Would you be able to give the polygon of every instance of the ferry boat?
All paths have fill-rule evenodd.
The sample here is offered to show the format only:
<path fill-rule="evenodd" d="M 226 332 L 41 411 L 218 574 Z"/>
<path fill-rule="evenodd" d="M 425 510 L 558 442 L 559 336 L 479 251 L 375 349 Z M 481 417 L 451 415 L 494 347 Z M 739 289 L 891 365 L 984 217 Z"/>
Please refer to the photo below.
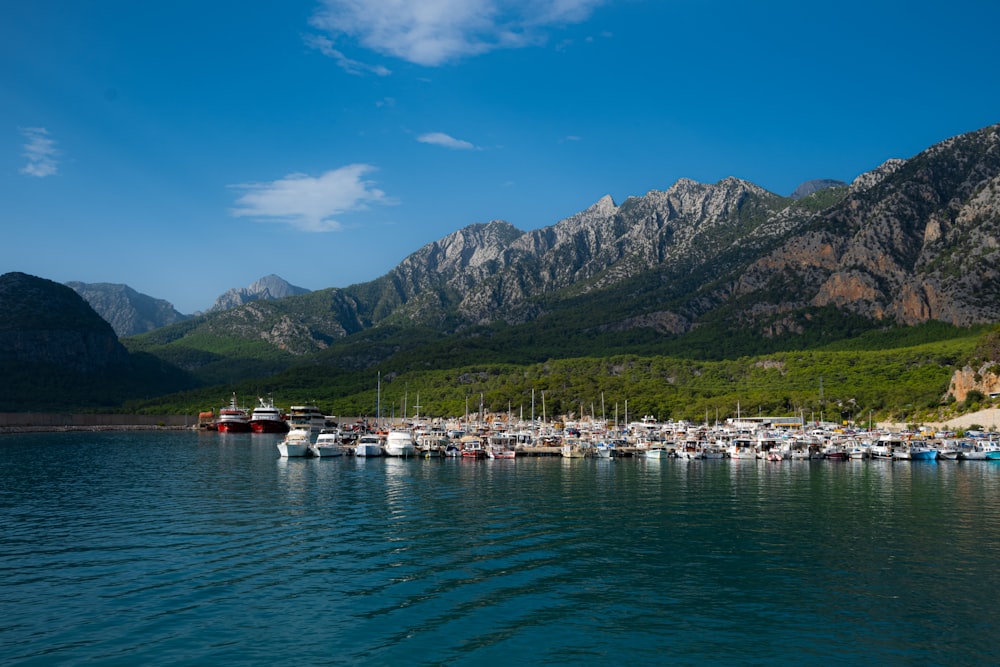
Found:
<path fill-rule="evenodd" d="M 273 400 L 270 396 L 266 399 L 258 397 L 259 405 L 252 412 L 250 418 L 250 423 L 251 431 L 255 433 L 285 433 L 289 431 L 289 425 L 279 410 L 274 405 Z"/>
<path fill-rule="evenodd" d="M 250 418 L 245 408 L 238 407 L 236 395 L 234 391 L 229 405 L 220 409 L 216 427 L 219 432 L 234 433 L 248 433 L 251 431 Z"/>
<path fill-rule="evenodd" d="M 325 415 L 314 405 L 292 405 L 289 411 L 288 421 L 290 429 L 307 429 L 314 433 L 318 433 L 327 425 Z"/>

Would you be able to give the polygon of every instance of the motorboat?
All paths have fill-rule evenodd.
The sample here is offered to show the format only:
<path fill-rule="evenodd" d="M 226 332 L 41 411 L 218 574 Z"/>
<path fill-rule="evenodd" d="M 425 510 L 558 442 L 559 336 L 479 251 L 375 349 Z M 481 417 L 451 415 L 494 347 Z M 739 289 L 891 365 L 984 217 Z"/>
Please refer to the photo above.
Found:
<path fill-rule="evenodd" d="M 416 456 L 416 448 L 411 431 L 404 429 L 393 429 L 388 432 L 383 448 L 386 456 L 405 457 Z"/>
<path fill-rule="evenodd" d="M 937 459 L 938 449 L 930 444 L 916 443 L 911 443 L 910 448 L 910 459 L 926 461 Z"/>
<path fill-rule="evenodd" d="M 309 450 L 313 456 L 323 458 L 343 456 L 342 438 L 338 429 L 324 429 L 319 434 L 316 441 L 310 445 Z"/>
<path fill-rule="evenodd" d="M 355 457 L 379 457 L 383 455 L 381 443 L 377 435 L 373 434 L 362 434 L 359 438 L 355 447 Z"/>
<path fill-rule="evenodd" d="M 311 434 L 309 430 L 303 429 L 291 429 L 286 435 L 284 439 L 276 445 L 281 457 L 302 457 L 306 456 L 310 453 L 311 439 Z"/>

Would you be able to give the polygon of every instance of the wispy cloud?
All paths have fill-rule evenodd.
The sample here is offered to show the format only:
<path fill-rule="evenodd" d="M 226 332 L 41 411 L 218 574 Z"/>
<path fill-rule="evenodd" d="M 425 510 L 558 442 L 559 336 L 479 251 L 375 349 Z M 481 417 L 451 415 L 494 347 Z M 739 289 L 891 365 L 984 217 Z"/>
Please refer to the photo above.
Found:
<path fill-rule="evenodd" d="M 392 72 L 387 68 L 380 65 L 372 65 L 351 59 L 334 47 L 333 41 L 326 37 L 315 35 L 305 35 L 303 39 L 308 46 L 319 51 L 324 55 L 335 60 L 338 66 L 349 73 L 357 75 L 372 74 L 379 76 L 388 76 Z"/>
<path fill-rule="evenodd" d="M 44 128 L 34 127 L 32 128 L 21 128 L 21 134 L 26 139 L 23 156 L 27 159 L 27 164 L 20 169 L 20 173 L 41 178 L 55 175 L 58 170 L 57 158 L 61 153 L 55 146 L 55 141 L 50 138 L 48 131 Z"/>
<path fill-rule="evenodd" d="M 417 137 L 418 142 L 436 145 L 455 150 L 477 150 L 476 146 L 470 142 L 458 139 L 441 132 L 433 132 L 423 134 Z"/>
<path fill-rule="evenodd" d="M 370 180 L 365 180 L 364 176 L 376 168 L 366 164 L 353 164 L 328 171 L 317 177 L 296 173 L 271 182 L 243 184 L 230 186 L 247 191 L 236 200 L 237 207 L 231 210 L 234 216 L 267 219 L 287 224 L 302 231 L 315 232 L 335 231 L 342 228 L 342 224 L 335 218 L 343 213 L 367 209 L 369 203 L 392 204 L 392 200 Z"/>
<path fill-rule="evenodd" d="M 526 47 L 544 42 L 547 28 L 585 21 L 594 9 L 607 0 L 420 0 L 322 0 L 321 7 L 310 21 L 314 27 L 334 37 L 345 36 L 356 39 L 366 48 L 420 65 L 435 66 L 498 49 Z"/>

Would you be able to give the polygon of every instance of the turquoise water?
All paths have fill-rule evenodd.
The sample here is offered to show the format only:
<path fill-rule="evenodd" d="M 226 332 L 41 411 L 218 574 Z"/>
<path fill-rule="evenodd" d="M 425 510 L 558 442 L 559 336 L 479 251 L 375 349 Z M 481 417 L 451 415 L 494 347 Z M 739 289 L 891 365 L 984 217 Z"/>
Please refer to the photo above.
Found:
<path fill-rule="evenodd" d="M 723 665 L 996 664 L 992 633 L 1000 580 L 991 569 L 1000 554 L 1000 463 L 783 462 L 520 459 L 514 460 L 278 459 L 273 436 L 184 433 L 0 435 L 0 665 L 407 664 L 658 664 Z"/>

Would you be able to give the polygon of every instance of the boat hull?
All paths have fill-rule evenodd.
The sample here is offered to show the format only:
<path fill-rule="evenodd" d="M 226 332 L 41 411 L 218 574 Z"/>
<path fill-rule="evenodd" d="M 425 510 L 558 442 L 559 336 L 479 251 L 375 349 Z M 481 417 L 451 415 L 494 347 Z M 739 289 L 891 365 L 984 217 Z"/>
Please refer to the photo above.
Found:
<path fill-rule="evenodd" d="M 378 457 L 382 456 L 382 449 L 380 445 L 372 443 L 361 443 L 356 446 L 355 451 L 355 457 Z"/>
<path fill-rule="evenodd" d="M 251 419 L 250 426 L 251 431 L 255 433 L 286 433 L 290 430 L 288 423 L 282 420 L 255 420 Z"/>
<path fill-rule="evenodd" d="M 309 450 L 309 446 L 304 444 L 282 442 L 277 444 L 277 448 L 280 456 L 284 458 L 291 457 L 305 457 Z"/>
<path fill-rule="evenodd" d="M 309 450 L 313 456 L 321 458 L 329 458 L 343 456 L 343 451 L 339 446 L 331 444 L 315 444 L 309 447 Z"/>
<path fill-rule="evenodd" d="M 217 425 L 217 431 L 224 433 L 251 433 L 251 427 L 248 422 L 234 421 L 220 421 Z"/>

